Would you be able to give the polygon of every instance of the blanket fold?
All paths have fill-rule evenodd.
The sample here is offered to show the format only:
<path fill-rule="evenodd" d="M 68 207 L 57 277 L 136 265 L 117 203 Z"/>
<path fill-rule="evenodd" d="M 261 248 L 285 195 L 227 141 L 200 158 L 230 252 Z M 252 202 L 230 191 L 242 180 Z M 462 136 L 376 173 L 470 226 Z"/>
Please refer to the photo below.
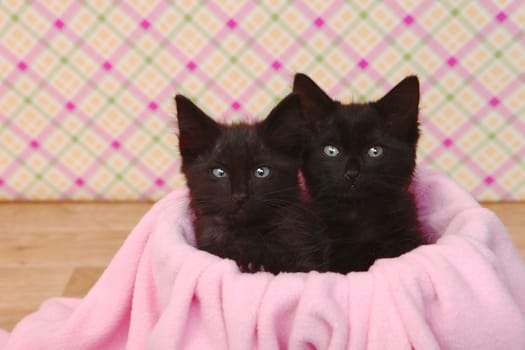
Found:
<path fill-rule="evenodd" d="M 219 258 L 195 248 L 186 188 L 175 191 L 154 205 L 130 234 L 101 277 L 83 299 L 56 298 L 45 301 L 38 311 L 21 320 L 11 333 L 0 333 L 0 350 L 23 349 L 156 349 L 397 349 L 525 349 L 525 265 L 512 243 L 504 227 L 493 213 L 480 207 L 474 199 L 444 175 L 434 171 L 418 171 L 411 190 L 415 193 L 420 219 L 429 243 L 397 258 L 379 260 L 367 271 L 343 275 L 332 273 L 285 273 L 275 276 L 268 273 L 242 274 L 233 261 Z"/>

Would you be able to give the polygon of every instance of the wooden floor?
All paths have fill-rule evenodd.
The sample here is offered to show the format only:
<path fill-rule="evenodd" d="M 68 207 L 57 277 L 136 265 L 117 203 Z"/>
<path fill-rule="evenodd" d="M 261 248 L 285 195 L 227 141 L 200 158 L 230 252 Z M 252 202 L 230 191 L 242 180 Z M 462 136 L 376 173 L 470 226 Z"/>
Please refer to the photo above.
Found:
<path fill-rule="evenodd" d="M 0 328 L 10 330 L 17 321 L 25 315 L 37 309 L 40 303 L 49 297 L 60 296 L 82 297 L 97 279 L 125 238 L 141 217 L 150 207 L 150 203 L 0 203 Z M 521 254 L 525 258 L 525 203 L 518 204 L 500 203 L 486 205 L 495 211 L 506 225 Z"/>

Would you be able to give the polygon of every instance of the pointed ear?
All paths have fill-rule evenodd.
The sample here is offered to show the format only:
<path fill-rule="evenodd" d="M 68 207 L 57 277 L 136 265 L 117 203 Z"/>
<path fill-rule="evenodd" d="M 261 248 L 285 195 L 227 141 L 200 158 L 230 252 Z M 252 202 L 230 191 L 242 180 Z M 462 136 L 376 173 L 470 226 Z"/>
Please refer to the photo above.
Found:
<path fill-rule="evenodd" d="M 419 82 L 417 76 L 408 76 L 399 83 L 393 88 L 383 97 L 374 104 L 385 120 L 390 130 L 397 136 L 405 140 L 412 142 L 416 142 L 419 136 L 418 123 L 418 115 L 420 94 L 419 89 Z"/>
<path fill-rule="evenodd" d="M 300 96 L 302 110 L 305 118 L 309 123 L 317 128 L 319 126 L 319 122 L 330 112 L 334 105 L 334 101 L 310 78 L 306 75 L 301 73 L 297 73 L 294 78 L 293 87 L 293 92 Z"/>
<path fill-rule="evenodd" d="M 204 152 L 212 148 L 221 132 L 220 126 L 187 98 L 178 94 L 175 98 L 179 131 L 179 148 L 183 160 L 183 164 L 188 163 L 192 161 Z"/>
<path fill-rule="evenodd" d="M 292 156 L 299 156 L 304 146 L 308 133 L 308 127 L 302 116 L 299 95 L 291 93 L 275 106 L 264 121 L 259 125 L 257 130 L 268 145 L 280 151 Z"/>

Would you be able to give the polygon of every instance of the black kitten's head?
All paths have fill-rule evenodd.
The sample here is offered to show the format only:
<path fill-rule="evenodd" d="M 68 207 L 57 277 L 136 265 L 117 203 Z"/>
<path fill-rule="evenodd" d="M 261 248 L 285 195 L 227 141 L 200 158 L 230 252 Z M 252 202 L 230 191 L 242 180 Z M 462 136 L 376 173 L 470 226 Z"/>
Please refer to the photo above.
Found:
<path fill-rule="evenodd" d="M 307 128 L 302 116 L 298 95 L 290 94 L 275 107 L 264 121 L 251 125 L 246 124 L 228 125 L 219 124 L 208 116 L 188 99 L 180 95 L 175 97 L 177 110 L 179 131 L 179 146 L 182 159 L 182 169 L 186 177 L 192 199 L 192 207 L 198 215 L 210 215 L 226 219 L 231 222 L 244 221 L 263 220 L 297 198 L 298 192 L 297 172 L 301 162 L 301 156 Z"/>
<path fill-rule="evenodd" d="M 304 117 L 317 135 L 311 139 L 305 151 L 303 170 L 308 188 L 314 198 L 330 200 L 345 200 L 386 197 L 393 193 L 406 190 L 415 166 L 417 140 L 419 136 L 418 121 L 419 85 L 417 77 L 408 76 L 377 102 L 342 104 L 333 100 L 313 81 L 304 74 L 296 74 L 294 81 L 293 91 L 300 95 Z"/>

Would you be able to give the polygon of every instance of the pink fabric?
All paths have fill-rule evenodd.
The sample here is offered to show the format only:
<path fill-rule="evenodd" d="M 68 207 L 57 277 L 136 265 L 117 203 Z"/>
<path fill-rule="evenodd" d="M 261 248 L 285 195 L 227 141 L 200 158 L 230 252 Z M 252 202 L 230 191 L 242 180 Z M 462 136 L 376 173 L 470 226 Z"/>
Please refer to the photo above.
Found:
<path fill-rule="evenodd" d="M 10 334 L 0 335 L 0 349 L 200 349 L 468 349 L 525 349 L 525 266 L 499 220 L 489 211 L 482 208 L 466 193 L 445 176 L 435 172 L 419 172 L 414 187 L 425 229 L 434 243 L 421 247 L 398 258 L 378 260 L 368 272 L 351 273 L 345 276 L 332 273 L 303 273 L 272 275 L 267 273 L 241 274 L 232 261 L 221 259 L 196 249 L 191 244 L 193 235 L 187 210 L 187 191 L 176 191 L 155 205 L 132 232 L 99 280 L 84 299 L 52 299 L 44 302 L 39 311 L 23 319 Z"/>

